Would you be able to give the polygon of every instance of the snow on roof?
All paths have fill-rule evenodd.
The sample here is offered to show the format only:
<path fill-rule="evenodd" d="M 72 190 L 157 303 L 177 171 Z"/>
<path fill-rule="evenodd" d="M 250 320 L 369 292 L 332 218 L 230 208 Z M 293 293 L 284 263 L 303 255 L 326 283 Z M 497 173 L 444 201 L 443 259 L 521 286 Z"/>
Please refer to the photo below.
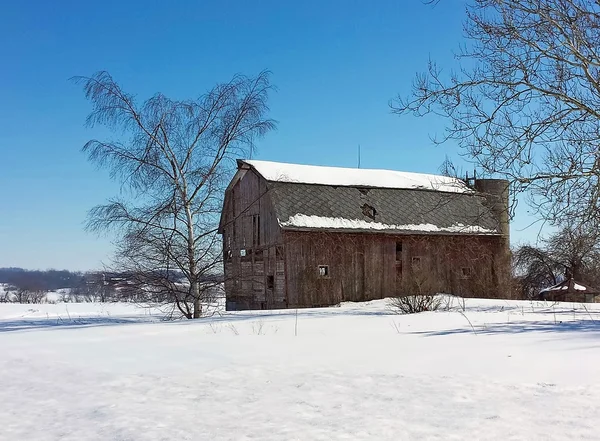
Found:
<path fill-rule="evenodd" d="M 334 186 L 367 187 L 405 189 L 421 189 L 457 193 L 472 193 L 473 191 L 461 179 L 437 175 L 376 169 L 362 169 L 304 165 L 255 160 L 243 160 L 242 162 L 251 166 L 268 181 L 329 185 Z"/>
<path fill-rule="evenodd" d="M 568 282 L 570 281 L 566 280 L 553 286 L 544 289 L 539 292 L 545 292 L 556 291 L 567 290 L 569 289 Z M 582 291 L 586 291 L 589 289 L 588 288 L 575 282 L 574 281 L 573 287 L 575 290 Z"/>
<path fill-rule="evenodd" d="M 471 234 L 475 233 L 482 234 L 496 234 L 497 230 L 488 229 L 478 226 L 468 226 L 458 223 L 448 227 L 440 227 L 430 223 L 420 224 L 391 225 L 378 222 L 373 222 L 357 219 L 347 219 L 336 217 L 311 216 L 302 214 L 297 214 L 288 218 L 288 221 L 278 221 L 281 227 L 311 228 L 332 229 L 336 229 L 384 230 L 414 231 L 418 232 L 437 233 L 441 232 L 450 233 L 458 233 Z"/>

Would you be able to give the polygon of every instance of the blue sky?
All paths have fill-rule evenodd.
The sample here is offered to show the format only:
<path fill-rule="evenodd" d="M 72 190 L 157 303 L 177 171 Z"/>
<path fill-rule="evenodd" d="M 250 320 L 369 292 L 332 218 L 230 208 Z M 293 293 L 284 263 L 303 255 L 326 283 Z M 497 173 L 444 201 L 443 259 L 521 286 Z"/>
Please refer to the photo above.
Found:
<path fill-rule="evenodd" d="M 0 15 L 0 52 L 3 66 L 0 75 L 0 267 L 92 269 L 109 262 L 112 248 L 110 238 L 91 235 L 82 230 L 87 210 L 119 192 L 117 184 L 87 162 L 80 150 L 86 140 L 104 133 L 83 126 L 90 107 L 80 88 L 67 80 L 74 75 L 90 75 L 99 70 L 108 70 L 124 89 L 143 99 L 159 91 L 174 98 L 194 97 L 237 73 L 252 75 L 264 69 L 272 71 L 272 80 L 278 91 L 270 99 L 271 117 L 279 121 L 278 128 L 258 144 L 258 159 L 325 165 L 357 166 L 357 144 L 361 145 L 363 167 L 435 173 L 447 155 L 460 164 L 456 146 L 435 147 L 429 136 L 443 129 L 443 121 L 433 118 L 399 117 L 391 114 L 387 102 L 397 94 L 408 95 L 415 73 L 424 70 L 429 57 L 449 66 L 453 64 L 452 53 L 461 41 L 464 6 L 457 0 L 442 1 L 434 8 L 418 0 L 348 1 L 174 1 L 103 1 L 5 2 Z M 511 230 L 513 243 L 536 238 L 538 227 L 521 231 L 531 220 L 521 208 Z"/>

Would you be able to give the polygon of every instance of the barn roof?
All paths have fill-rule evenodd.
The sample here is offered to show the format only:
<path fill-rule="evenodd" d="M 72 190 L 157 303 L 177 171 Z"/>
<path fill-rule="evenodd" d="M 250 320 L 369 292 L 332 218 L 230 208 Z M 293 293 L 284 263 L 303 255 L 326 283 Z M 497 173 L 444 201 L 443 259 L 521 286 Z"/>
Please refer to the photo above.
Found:
<path fill-rule="evenodd" d="M 598 293 L 599 291 L 583 284 L 575 281 L 571 278 L 572 279 L 567 279 L 553 286 L 544 289 L 540 291 L 540 294 L 547 293 L 556 293 L 569 292 L 580 291 L 590 293 Z"/>
<path fill-rule="evenodd" d="M 281 228 L 292 230 L 320 230 L 364 232 L 436 234 L 498 234 L 498 221 L 484 204 L 485 199 L 473 191 L 462 180 L 440 176 L 379 170 L 371 170 L 308 166 L 260 161 L 239 161 L 240 168 L 252 168 L 268 182 L 269 194 Z"/>
<path fill-rule="evenodd" d="M 363 169 L 306 165 L 254 160 L 242 160 L 241 164 L 248 164 L 268 181 L 280 182 L 342 186 L 402 189 L 422 189 L 455 193 L 472 193 L 473 191 L 461 179 L 437 175 L 377 169 Z"/>

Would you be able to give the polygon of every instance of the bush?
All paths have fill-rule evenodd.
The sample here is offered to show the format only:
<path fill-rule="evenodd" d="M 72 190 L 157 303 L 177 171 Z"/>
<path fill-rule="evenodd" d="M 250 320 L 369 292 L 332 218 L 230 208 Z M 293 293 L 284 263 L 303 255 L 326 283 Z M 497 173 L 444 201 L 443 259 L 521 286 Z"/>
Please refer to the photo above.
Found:
<path fill-rule="evenodd" d="M 402 314 L 410 314 L 428 311 L 435 311 L 442 305 L 442 297 L 438 295 L 422 294 L 420 295 L 408 295 L 391 298 L 389 305 L 395 312 Z"/>

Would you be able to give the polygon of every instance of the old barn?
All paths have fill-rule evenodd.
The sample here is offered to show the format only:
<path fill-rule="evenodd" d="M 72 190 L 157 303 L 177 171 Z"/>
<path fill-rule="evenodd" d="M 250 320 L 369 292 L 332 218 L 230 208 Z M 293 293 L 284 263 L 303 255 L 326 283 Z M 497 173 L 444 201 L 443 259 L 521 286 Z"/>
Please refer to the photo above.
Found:
<path fill-rule="evenodd" d="M 477 179 L 470 186 L 460 179 L 434 175 L 389 171 L 300 165 L 251 160 L 238 160 L 238 169 L 226 191 L 219 229 L 223 237 L 225 289 L 228 310 L 308 307 L 333 305 L 343 301 L 363 301 L 405 294 L 443 292 L 466 296 L 503 297 L 508 294 L 509 260 L 508 186 L 504 180 Z"/>

